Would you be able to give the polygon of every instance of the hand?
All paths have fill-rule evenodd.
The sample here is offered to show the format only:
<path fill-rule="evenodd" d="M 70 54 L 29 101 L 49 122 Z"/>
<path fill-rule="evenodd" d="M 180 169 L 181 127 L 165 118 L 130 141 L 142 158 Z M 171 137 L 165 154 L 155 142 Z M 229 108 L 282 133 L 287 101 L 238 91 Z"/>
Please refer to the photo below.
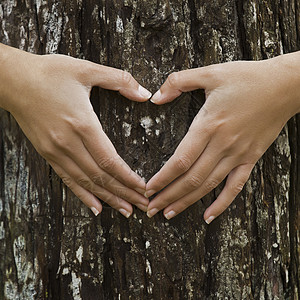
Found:
<path fill-rule="evenodd" d="M 9 55 L 5 62 L 9 62 L 16 69 L 6 74 L 10 79 L 9 89 L 6 93 L 7 100 L 3 106 L 12 113 L 26 135 L 40 154 L 47 160 L 66 185 L 97 215 L 102 210 L 102 206 L 97 196 L 127 217 L 133 212 L 130 202 L 146 212 L 148 199 L 143 196 L 146 184 L 118 155 L 114 147 L 102 129 L 98 118 L 94 112 L 89 99 L 91 87 L 96 85 L 104 88 L 118 91 L 127 98 L 137 101 L 145 101 L 152 95 L 137 83 L 129 73 L 116 69 L 95 64 L 87 61 L 76 59 L 62 55 L 49 55 L 39 56 L 13 49 L 14 53 L 13 58 L 17 63 L 9 59 Z"/>
<path fill-rule="evenodd" d="M 234 62 L 183 71 L 171 74 L 151 101 L 159 105 L 171 101 L 182 93 L 200 88 L 206 91 L 206 101 L 193 121 L 188 132 L 173 155 L 157 174 L 148 182 L 146 195 L 150 196 L 164 188 L 149 204 L 147 215 L 151 217 L 164 207 L 164 216 L 169 219 L 180 213 L 219 185 L 227 176 L 226 185 L 215 201 L 206 210 L 204 214 L 205 221 L 209 223 L 226 209 L 242 189 L 257 161 L 276 138 L 285 124 L 299 109 L 299 52 L 297 58 L 291 55 L 258 62 Z M 297 68 L 293 69 L 295 61 L 297 61 Z"/>

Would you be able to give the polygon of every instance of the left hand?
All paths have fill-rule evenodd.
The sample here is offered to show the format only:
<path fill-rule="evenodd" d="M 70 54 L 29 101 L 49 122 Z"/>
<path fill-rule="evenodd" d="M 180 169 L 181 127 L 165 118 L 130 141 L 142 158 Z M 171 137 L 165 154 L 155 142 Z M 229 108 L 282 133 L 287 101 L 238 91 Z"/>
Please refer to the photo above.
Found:
<path fill-rule="evenodd" d="M 174 217 L 218 186 L 227 177 L 226 185 L 218 197 L 206 211 L 204 215 L 205 222 L 209 223 L 226 209 L 242 189 L 257 161 L 276 138 L 289 118 L 297 113 L 299 105 L 299 92 L 297 86 L 297 73 L 293 73 L 289 63 L 291 56 L 287 57 L 255 62 L 232 62 L 195 69 L 187 70 L 171 74 L 166 81 L 152 99 L 155 104 L 161 104 L 172 101 L 182 93 L 200 88 L 205 90 L 207 99 L 192 123 L 188 132 L 173 155 L 157 174 L 147 184 L 145 194 L 149 197 L 164 188 L 149 204 L 147 215 L 151 217 L 163 208 L 166 219 Z"/>

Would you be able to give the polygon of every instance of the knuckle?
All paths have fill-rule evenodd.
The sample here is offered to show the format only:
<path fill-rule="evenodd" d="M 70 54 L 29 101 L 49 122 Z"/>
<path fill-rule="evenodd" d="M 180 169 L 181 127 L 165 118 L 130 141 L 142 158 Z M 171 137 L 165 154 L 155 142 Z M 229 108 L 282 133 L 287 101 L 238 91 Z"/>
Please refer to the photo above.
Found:
<path fill-rule="evenodd" d="M 81 120 L 78 119 L 74 119 L 73 118 L 71 126 L 76 131 L 74 132 L 88 133 L 91 127 L 92 126 L 88 123 L 90 122 L 83 122 L 82 120 L 88 120 L 89 118 L 84 116 Z"/>
<path fill-rule="evenodd" d="M 116 188 L 114 192 L 115 195 L 119 198 L 123 199 L 127 199 L 128 195 L 127 190 L 124 188 Z"/>
<path fill-rule="evenodd" d="M 192 205 L 195 201 L 191 201 L 190 199 L 183 199 L 182 204 L 182 209 L 184 209 Z"/>
<path fill-rule="evenodd" d="M 53 145 L 54 144 L 48 144 L 42 143 L 36 148 L 39 154 L 47 160 L 50 160 L 54 158 L 56 153 L 55 148 Z"/>
<path fill-rule="evenodd" d="M 227 71 L 228 66 L 227 64 L 227 68 L 224 68 L 223 64 L 213 64 L 202 68 L 204 78 L 209 82 L 213 83 L 213 86 L 219 86 L 223 83 L 224 83 L 228 76 Z"/>
<path fill-rule="evenodd" d="M 184 172 L 188 171 L 191 165 L 191 160 L 186 156 L 181 156 L 176 159 L 175 163 L 177 170 L 184 173 Z"/>
<path fill-rule="evenodd" d="M 251 150 L 251 151 L 247 151 L 249 152 L 253 155 L 249 156 L 252 158 L 252 163 L 253 161 L 255 165 L 256 161 L 260 159 L 264 152 L 264 151 L 261 147 L 257 146 L 255 148 L 254 146 Z M 249 148 L 247 149 L 249 150 Z"/>
<path fill-rule="evenodd" d="M 88 136 L 92 133 L 91 132 L 95 131 L 96 121 L 98 126 L 102 129 L 100 122 L 99 123 L 98 118 L 93 111 L 86 110 L 88 111 L 82 111 L 75 117 L 74 118 L 70 118 L 67 120 L 68 124 L 72 131 L 82 136 Z"/>
<path fill-rule="evenodd" d="M 222 68 L 219 67 L 218 64 L 212 64 L 214 65 L 207 66 L 202 70 L 205 71 L 204 75 L 206 79 L 211 80 L 217 80 L 219 77 L 219 73 L 221 72 Z"/>
<path fill-rule="evenodd" d="M 100 199 L 105 202 L 106 202 L 107 195 L 103 189 L 101 188 L 96 188 L 94 185 L 94 189 L 90 191 Z"/>
<path fill-rule="evenodd" d="M 211 121 L 211 123 L 208 124 L 210 125 L 204 126 L 202 124 L 202 118 L 200 114 L 197 114 L 192 124 L 188 130 L 188 133 L 192 134 L 192 135 L 200 138 L 201 137 L 206 137 L 211 136 L 214 132 L 214 126 Z"/>
<path fill-rule="evenodd" d="M 206 192 L 210 192 L 211 191 L 217 187 L 219 183 L 219 181 L 215 179 L 211 179 L 204 182 L 204 189 Z"/>
<path fill-rule="evenodd" d="M 86 82 L 87 78 L 89 77 L 91 73 L 95 71 L 95 67 L 94 64 L 85 60 L 69 57 L 72 58 L 69 62 L 69 68 L 73 68 L 74 72 L 76 75 L 77 79 L 81 82 Z"/>
<path fill-rule="evenodd" d="M 221 135 L 226 136 L 226 140 L 227 142 L 227 137 L 230 137 L 230 133 L 227 130 L 228 125 L 226 124 L 226 120 L 224 120 L 222 116 L 217 116 L 217 119 L 213 120 L 209 123 L 209 129 L 207 129 L 210 133 L 210 134 L 219 132 Z"/>
<path fill-rule="evenodd" d="M 91 181 L 97 185 L 103 186 L 104 184 L 105 186 L 106 181 L 107 180 L 105 180 L 103 175 L 99 173 L 95 173 L 97 174 L 92 174 L 90 177 Z"/>
<path fill-rule="evenodd" d="M 229 135 L 227 134 L 225 147 L 224 148 L 225 151 L 231 152 L 233 150 L 237 152 L 241 152 L 242 150 L 243 149 L 239 147 L 241 146 L 237 144 L 239 138 L 238 135 Z"/>
<path fill-rule="evenodd" d="M 192 175 L 192 176 L 188 178 L 187 182 L 189 187 L 194 188 L 199 188 L 197 187 L 201 186 L 202 182 L 203 182 L 202 178 L 198 175 Z"/>
<path fill-rule="evenodd" d="M 65 148 L 66 144 L 66 140 L 63 134 L 63 133 L 56 131 L 55 132 L 51 132 L 50 137 L 50 139 L 52 143 L 55 147 L 57 147 L 61 149 Z"/>
<path fill-rule="evenodd" d="M 129 85 L 132 79 L 132 75 L 128 72 L 126 71 L 122 71 L 122 81 L 125 86 Z"/>
<path fill-rule="evenodd" d="M 114 157 L 103 157 L 98 160 L 98 164 L 100 168 L 105 170 L 110 171 L 114 169 L 116 162 L 116 158 Z"/>
<path fill-rule="evenodd" d="M 67 176 L 60 176 L 62 180 L 63 183 L 70 188 L 72 187 L 72 182 L 73 182 L 71 178 Z"/>
<path fill-rule="evenodd" d="M 78 184 L 88 190 L 92 190 L 93 185 L 91 181 L 87 178 L 83 177 L 84 178 L 78 178 L 77 181 Z"/>
<path fill-rule="evenodd" d="M 175 73 L 171 73 L 168 77 L 167 80 L 170 87 L 173 88 L 177 88 L 177 87 L 179 83 L 179 76 L 180 78 L 179 72 L 173 72 Z"/>
<path fill-rule="evenodd" d="M 231 189 L 235 195 L 239 194 L 242 190 L 244 186 L 245 182 L 244 181 L 240 181 L 238 182 L 233 185 L 232 185 Z"/>

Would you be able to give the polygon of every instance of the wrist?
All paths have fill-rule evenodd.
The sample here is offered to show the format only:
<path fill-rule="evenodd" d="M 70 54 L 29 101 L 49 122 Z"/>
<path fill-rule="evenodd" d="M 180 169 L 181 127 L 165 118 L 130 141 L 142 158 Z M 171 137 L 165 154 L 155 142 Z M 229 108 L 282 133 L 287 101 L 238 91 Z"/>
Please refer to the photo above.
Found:
<path fill-rule="evenodd" d="M 7 61 L 9 56 L 8 51 L 9 51 L 8 47 L 0 43 L 0 63 L 1 67 L 0 74 L 0 108 L 6 109 L 7 111 L 7 104 L 6 106 L 7 100 L 8 88 L 9 88 L 6 76 L 8 70 L 7 69 Z"/>
<path fill-rule="evenodd" d="M 18 49 L 4 45 L 0 43 L 0 63 L 1 67 L 0 74 L 0 107 L 10 112 L 11 112 L 18 106 L 24 95 L 24 91 L 28 82 L 30 76 L 29 76 L 32 71 L 30 67 L 30 63 L 34 55 Z"/>
<path fill-rule="evenodd" d="M 300 112 L 300 55 L 300 51 L 292 53 L 278 56 L 269 61 L 273 60 L 275 67 L 273 75 L 276 79 L 278 73 L 279 79 L 277 83 L 282 89 L 284 97 L 286 101 L 285 105 L 287 105 L 286 109 L 289 109 L 290 117 Z"/>

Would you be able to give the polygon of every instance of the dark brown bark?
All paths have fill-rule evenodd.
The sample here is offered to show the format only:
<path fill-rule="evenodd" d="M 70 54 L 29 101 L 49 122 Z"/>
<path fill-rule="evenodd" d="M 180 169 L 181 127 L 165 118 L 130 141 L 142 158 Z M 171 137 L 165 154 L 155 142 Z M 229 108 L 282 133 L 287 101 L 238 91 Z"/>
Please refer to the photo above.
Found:
<path fill-rule="evenodd" d="M 299 255 L 300 121 L 299 115 L 293 118 L 256 166 L 242 193 L 225 213 L 209 226 L 204 223 L 202 216 L 205 209 L 221 188 L 216 190 L 171 221 L 166 221 L 161 213 L 150 220 L 139 210 L 128 220 L 107 206 L 99 217 L 95 218 L 90 212 L 61 182 L 54 172 L 36 152 L 24 136 L 13 118 L 5 111 L 0 112 L 0 299 L 224 299 L 299 299 L 300 277 Z M 189 0 L 138 1 L 134 0 L 118 1 L 19 1 L 8 0 L 0 2 L 0 42 L 36 53 L 62 53 L 126 70 L 153 92 L 157 89 L 170 73 L 177 70 L 234 60 L 245 59 L 255 60 L 268 58 L 300 49 L 300 5 L 298 0 L 207 1 Z M 204 101 L 204 94 L 200 91 L 185 94 L 172 103 L 159 107 L 151 103 L 140 104 L 131 102 L 114 92 L 93 88 L 92 102 L 104 128 L 120 154 L 136 172 L 148 180 L 171 155 L 186 132 L 190 123 Z"/>

